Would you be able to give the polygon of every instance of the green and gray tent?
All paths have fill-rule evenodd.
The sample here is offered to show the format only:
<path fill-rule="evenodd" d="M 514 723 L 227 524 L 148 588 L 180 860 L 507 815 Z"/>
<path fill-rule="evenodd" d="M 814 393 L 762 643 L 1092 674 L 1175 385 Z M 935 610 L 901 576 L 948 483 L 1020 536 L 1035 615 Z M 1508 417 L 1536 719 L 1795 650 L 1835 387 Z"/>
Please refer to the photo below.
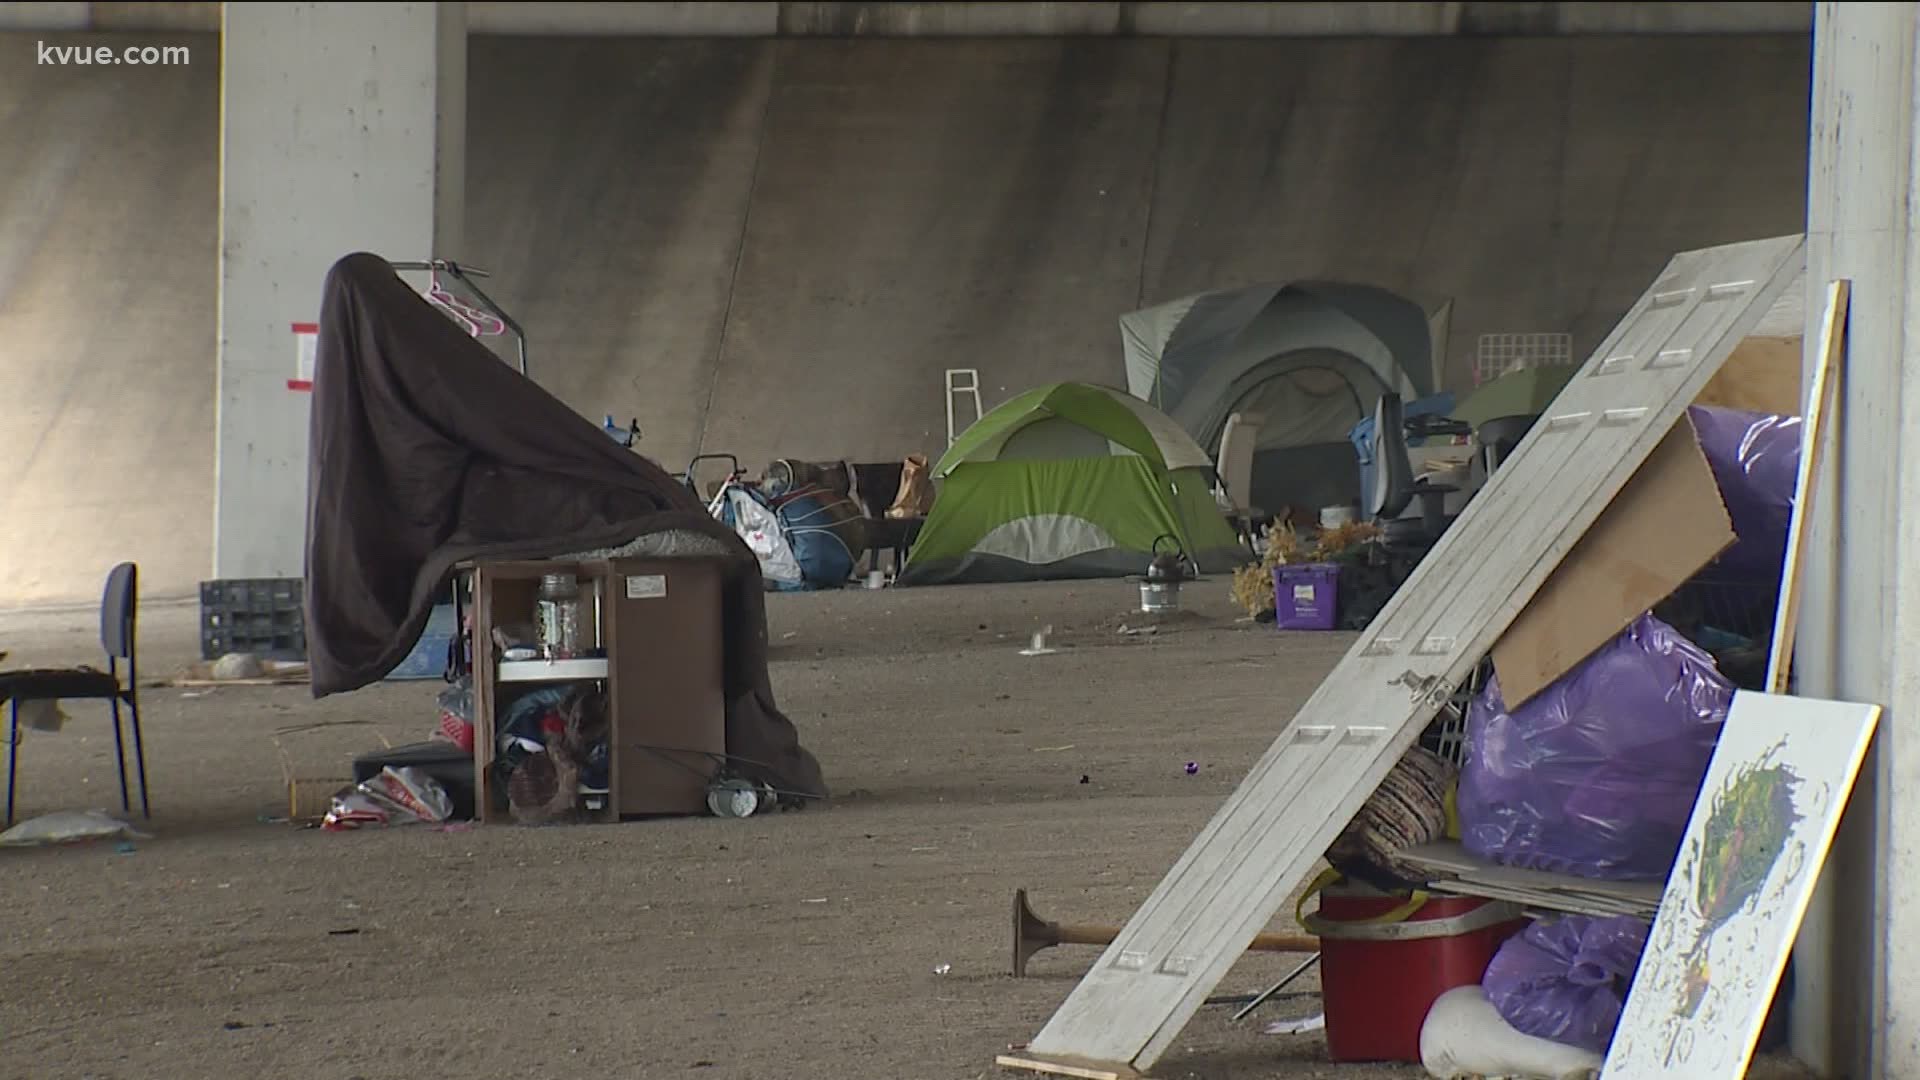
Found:
<path fill-rule="evenodd" d="M 1226 572 L 1246 561 L 1246 554 L 1213 498 L 1213 462 L 1179 425 L 1147 403 L 1118 389 L 1079 383 L 1060 383 L 1029 390 L 994 409 L 961 434 L 933 468 L 940 490 L 897 584 L 914 585 L 1116 577 L 1145 572 L 1156 540 L 1171 536 L 1204 573 Z"/>

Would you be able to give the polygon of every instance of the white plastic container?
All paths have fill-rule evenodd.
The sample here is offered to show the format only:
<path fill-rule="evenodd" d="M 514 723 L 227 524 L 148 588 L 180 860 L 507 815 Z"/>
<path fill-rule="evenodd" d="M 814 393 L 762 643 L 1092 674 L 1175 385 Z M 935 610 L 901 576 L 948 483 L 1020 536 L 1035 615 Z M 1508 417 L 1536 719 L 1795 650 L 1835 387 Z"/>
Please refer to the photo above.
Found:
<path fill-rule="evenodd" d="M 1319 521 L 1322 529 L 1331 529 L 1351 524 L 1355 521 L 1356 515 L 1353 507 L 1349 505 L 1338 505 L 1321 508 Z"/>

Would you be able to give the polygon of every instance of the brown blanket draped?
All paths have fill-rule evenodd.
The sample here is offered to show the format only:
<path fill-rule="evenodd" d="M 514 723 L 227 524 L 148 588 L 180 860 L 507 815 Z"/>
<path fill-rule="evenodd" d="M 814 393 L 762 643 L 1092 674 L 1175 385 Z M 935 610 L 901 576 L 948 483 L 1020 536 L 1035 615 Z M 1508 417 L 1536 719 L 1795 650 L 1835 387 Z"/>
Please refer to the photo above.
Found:
<path fill-rule="evenodd" d="M 819 766 L 775 703 L 768 676 L 765 600 L 758 563 L 743 541 L 707 513 L 695 496 L 653 462 L 627 449 L 464 333 L 375 255 L 356 253 L 336 262 L 325 280 L 312 399 L 305 567 L 307 642 L 314 697 L 350 691 L 381 680 L 407 657 L 458 564 L 468 559 L 540 558 L 611 547 L 668 530 L 713 536 L 736 555 L 724 589 L 728 753 L 764 767 L 739 769 L 785 789 L 822 796 L 828 794 Z"/>

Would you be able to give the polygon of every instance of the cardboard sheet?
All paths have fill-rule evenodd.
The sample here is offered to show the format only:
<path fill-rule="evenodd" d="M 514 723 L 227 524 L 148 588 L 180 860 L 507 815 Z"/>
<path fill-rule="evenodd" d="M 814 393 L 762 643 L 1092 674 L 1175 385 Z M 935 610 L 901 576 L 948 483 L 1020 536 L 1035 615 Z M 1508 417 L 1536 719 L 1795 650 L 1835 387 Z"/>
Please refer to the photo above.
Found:
<path fill-rule="evenodd" d="M 1803 340 L 1801 336 L 1755 336 L 1744 339 L 1696 399 L 1697 404 L 1785 415 L 1799 415 L 1802 410 L 1802 362 Z"/>
<path fill-rule="evenodd" d="M 1494 665 L 1507 707 L 1515 708 L 1580 662 L 1707 565 L 1736 540 L 1716 482 L 1689 422 L 1682 418 L 1534 596 L 1493 649 Z"/>

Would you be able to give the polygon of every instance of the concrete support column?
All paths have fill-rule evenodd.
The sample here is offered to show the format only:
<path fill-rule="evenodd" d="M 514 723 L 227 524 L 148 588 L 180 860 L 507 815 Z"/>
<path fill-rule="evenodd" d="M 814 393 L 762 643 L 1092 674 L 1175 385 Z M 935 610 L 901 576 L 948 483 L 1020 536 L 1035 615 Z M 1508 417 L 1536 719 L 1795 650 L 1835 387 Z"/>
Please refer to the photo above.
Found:
<path fill-rule="evenodd" d="M 298 347 L 294 325 L 316 321 L 324 274 L 338 257 L 363 249 L 397 261 L 459 257 L 465 148 L 466 10 L 461 3 L 263 3 L 223 5 L 221 215 L 215 519 L 212 577 L 299 577 L 303 571 L 309 397 L 296 386 Z"/>
<path fill-rule="evenodd" d="M 1823 2 L 1816 9 L 1808 210 L 1809 257 L 1804 387 L 1811 382 L 1828 281 L 1852 280 L 1849 352 L 1839 391 L 1835 435 L 1813 510 L 1796 657 L 1797 693 L 1884 705 L 1879 734 L 1799 943 L 1793 1030 L 1796 1053 L 1826 1076 L 1856 1079 L 1920 1077 L 1920 294 L 1920 245 L 1915 242 L 1920 183 L 1916 170 L 1916 34 L 1920 32 L 1920 4 Z"/>

